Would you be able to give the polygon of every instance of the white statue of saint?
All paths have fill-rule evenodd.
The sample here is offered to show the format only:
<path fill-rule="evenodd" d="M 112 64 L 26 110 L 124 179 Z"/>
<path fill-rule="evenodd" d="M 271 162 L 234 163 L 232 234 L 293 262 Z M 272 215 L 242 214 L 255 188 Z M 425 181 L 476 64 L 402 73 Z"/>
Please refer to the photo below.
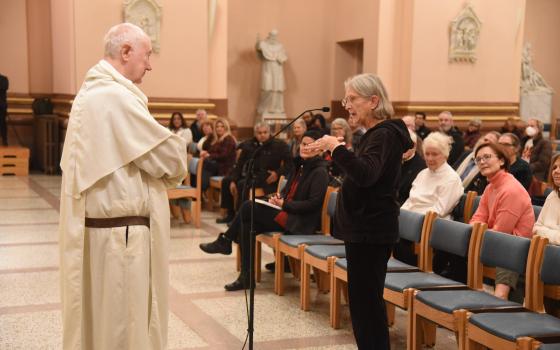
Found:
<path fill-rule="evenodd" d="M 283 69 L 283 63 L 287 60 L 287 56 L 284 47 L 277 39 L 278 31 L 273 29 L 265 40 L 261 40 L 257 34 L 256 50 L 259 57 L 262 61 L 261 92 L 260 99 L 257 109 L 257 113 L 261 116 L 265 114 L 284 114 L 284 109 L 283 94 L 285 87 Z"/>
<path fill-rule="evenodd" d="M 553 91 L 551 87 L 547 83 L 540 73 L 534 69 L 531 51 L 531 43 L 526 43 L 523 48 L 522 65 L 522 73 L 521 88 L 522 92 L 541 91 L 541 92 L 552 93 Z"/>

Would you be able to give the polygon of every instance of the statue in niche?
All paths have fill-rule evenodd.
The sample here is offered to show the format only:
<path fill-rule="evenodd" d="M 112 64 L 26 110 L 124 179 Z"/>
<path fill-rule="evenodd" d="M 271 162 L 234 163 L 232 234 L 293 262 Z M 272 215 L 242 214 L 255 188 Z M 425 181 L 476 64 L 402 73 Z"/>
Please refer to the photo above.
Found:
<path fill-rule="evenodd" d="M 150 38 L 152 42 L 152 48 L 155 53 L 158 53 L 160 49 L 160 36 L 161 10 L 162 6 L 155 0 L 124 0 L 123 5 L 124 21 L 135 24 L 142 28 L 144 31 Z"/>
<path fill-rule="evenodd" d="M 548 85 L 540 73 L 537 72 L 533 67 L 532 63 L 531 44 L 526 42 L 523 49 L 522 62 L 522 72 L 521 89 L 522 93 L 533 92 L 537 91 L 549 93 L 553 92 L 552 88 Z"/>
<path fill-rule="evenodd" d="M 267 115 L 284 115 L 284 106 L 283 95 L 285 88 L 283 69 L 283 63 L 287 61 L 287 56 L 283 45 L 277 40 L 278 30 L 272 30 L 266 39 L 261 40 L 257 34 L 256 48 L 258 56 L 262 62 L 261 85 L 261 90 L 259 103 L 257 108 L 257 112 L 260 116 Z"/>
<path fill-rule="evenodd" d="M 451 23 L 450 28 L 450 38 L 449 61 L 452 62 L 476 62 L 476 48 L 478 43 L 480 32 L 481 23 L 474 11 L 471 4 L 468 4 Z"/>

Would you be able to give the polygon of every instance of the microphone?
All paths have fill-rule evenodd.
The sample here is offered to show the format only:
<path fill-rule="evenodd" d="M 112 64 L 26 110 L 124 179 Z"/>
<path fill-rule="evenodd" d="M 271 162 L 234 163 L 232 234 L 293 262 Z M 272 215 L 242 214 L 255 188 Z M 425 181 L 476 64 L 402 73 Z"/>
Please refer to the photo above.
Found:
<path fill-rule="evenodd" d="M 308 112 L 319 111 L 326 112 L 330 112 L 330 108 L 325 106 L 325 107 L 310 109 L 303 112 L 302 114 L 304 114 Z M 296 119 L 298 118 L 297 116 Z"/>
<path fill-rule="evenodd" d="M 322 111 L 325 112 L 330 112 L 330 108 L 325 106 L 325 107 L 322 108 Z"/>

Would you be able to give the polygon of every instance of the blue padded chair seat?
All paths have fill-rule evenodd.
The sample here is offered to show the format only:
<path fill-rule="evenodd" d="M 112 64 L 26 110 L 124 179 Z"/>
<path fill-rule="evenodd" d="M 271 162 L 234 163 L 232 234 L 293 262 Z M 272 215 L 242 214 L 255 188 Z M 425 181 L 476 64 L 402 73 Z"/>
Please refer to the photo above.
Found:
<path fill-rule="evenodd" d="M 387 273 L 385 283 L 385 287 L 395 291 L 400 292 L 408 288 L 416 288 L 420 289 L 424 287 L 451 286 L 465 286 L 464 284 L 450 279 L 445 278 L 433 273 L 419 272 L 411 272 L 409 273 Z"/>
<path fill-rule="evenodd" d="M 416 299 L 438 310 L 451 314 L 455 310 L 466 309 L 505 307 L 523 307 L 520 304 L 498 298 L 490 294 L 481 291 L 467 290 L 455 290 L 453 291 L 421 291 L 416 295 Z"/>
<path fill-rule="evenodd" d="M 529 336 L 537 337 L 542 336 L 560 335 L 560 319 L 550 315 L 530 312 L 514 312 L 512 313 L 482 313 L 472 315 L 470 319 L 471 323 L 492 334 L 499 337 L 511 341 L 515 341 L 518 337 Z"/>
<path fill-rule="evenodd" d="M 301 244 L 313 245 L 317 245 L 321 244 L 322 245 L 343 244 L 344 242 L 336 239 L 330 236 L 318 234 L 315 235 L 283 235 L 280 237 L 280 241 L 292 247 L 297 247 Z"/>
<path fill-rule="evenodd" d="M 387 268 L 387 272 L 404 271 L 412 271 L 416 270 L 417 271 L 419 270 L 417 266 L 407 264 L 396 259 L 392 258 L 391 257 L 388 261 Z"/>
<path fill-rule="evenodd" d="M 225 176 L 211 176 L 210 179 L 210 181 L 222 181 L 224 177 Z"/>
<path fill-rule="evenodd" d="M 556 344 L 543 344 L 537 349 L 540 350 L 560 350 L 560 344 L 558 343 L 554 343 Z"/>
<path fill-rule="evenodd" d="M 345 270 L 347 270 L 347 260 L 346 258 L 336 259 L 335 265 Z"/>
<path fill-rule="evenodd" d="M 180 185 L 175 188 L 177 189 L 193 189 L 196 188 L 189 185 Z"/>
<path fill-rule="evenodd" d="M 346 256 L 345 247 L 344 245 L 314 245 L 307 247 L 305 251 L 311 255 L 317 258 L 325 260 L 329 257 L 333 256 L 343 258 Z"/>

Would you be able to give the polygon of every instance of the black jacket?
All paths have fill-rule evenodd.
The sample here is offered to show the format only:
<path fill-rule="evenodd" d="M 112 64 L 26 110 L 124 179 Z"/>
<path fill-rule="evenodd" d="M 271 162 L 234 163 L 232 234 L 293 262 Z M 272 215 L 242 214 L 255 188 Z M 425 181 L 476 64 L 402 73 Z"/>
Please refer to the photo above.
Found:
<path fill-rule="evenodd" d="M 275 171 L 279 176 L 288 174 L 292 168 L 292 158 L 287 144 L 283 141 L 275 139 L 264 145 L 263 149 L 260 150 L 255 160 L 254 166 L 256 171 L 256 186 L 264 188 L 266 193 L 270 193 L 276 190 L 277 182 L 267 185 L 266 180 L 269 175 L 268 170 Z M 241 143 L 238 147 L 241 151 L 240 155 L 235 165 L 230 174 L 233 181 L 238 181 L 247 176 L 247 163 L 253 155 L 255 151 L 259 146 L 258 140 L 254 137 Z"/>
<path fill-rule="evenodd" d="M 461 156 L 464 152 L 465 145 L 463 137 L 461 131 L 455 127 L 452 127 L 446 134 L 451 137 L 452 137 L 453 141 L 447 162 L 448 164 L 453 165 Z"/>
<path fill-rule="evenodd" d="M 408 199 L 412 184 L 412 183 L 420 171 L 426 168 L 426 164 L 424 159 L 416 152 L 413 157 L 402 164 L 401 169 L 401 176 L 399 181 L 398 188 L 397 200 L 401 206 Z"/>
<path fill-rule="evenodd" d="M 293 182 L 296 176 L 300 176 L 297 188 L 293 198 L 289 201 L 285 201 L 282 208 L 288 215 L 286 227 L 286 231 L 291 234 L 306 235 L 313 234 L 321 227 L 321 215 L 323 202 L 328 184 L 329 178 L 327 170 L 327 162 L 319 157 L 312 158 L 304 161 L 298 157 L 294 161 L 297 168 L 289 175 L 287 183 L 282 192 L 282 197 L 286 197 Z"/>
<path fill-rule="evenodd" d="M 338 196 L 336 214 L 334 220 L 334 236 L 345 241 L 354 242 L 364 242 L 376 244 L 391 244 L 398 241 L 398 224 L 399 206 L 396 200 L 397 189 L 401 171 L 401 162 L 403 153 L 414 146 L 405 124 L 400 119 L 382 121 L 374 127 L 369 129 L 362 137 L 359 147 L 352 153 L 344 147 L 337 147 L 333 153 L 333 160 L 345 171 L 346 176 Z"/>
<path fill-rule="evenodd" d="M 198 142 L 204 135 L 197 120 L 195 120 L 190 126 L 191 131 L 193 138 L 193 142 Z"/>
<path fill-rule="evenodd" d="M 1 74 L 0 75 L 0 109 L 6 109 L 7 107 L 7 91 L 9 88 L 9 81 L 7 77 Z"/>

